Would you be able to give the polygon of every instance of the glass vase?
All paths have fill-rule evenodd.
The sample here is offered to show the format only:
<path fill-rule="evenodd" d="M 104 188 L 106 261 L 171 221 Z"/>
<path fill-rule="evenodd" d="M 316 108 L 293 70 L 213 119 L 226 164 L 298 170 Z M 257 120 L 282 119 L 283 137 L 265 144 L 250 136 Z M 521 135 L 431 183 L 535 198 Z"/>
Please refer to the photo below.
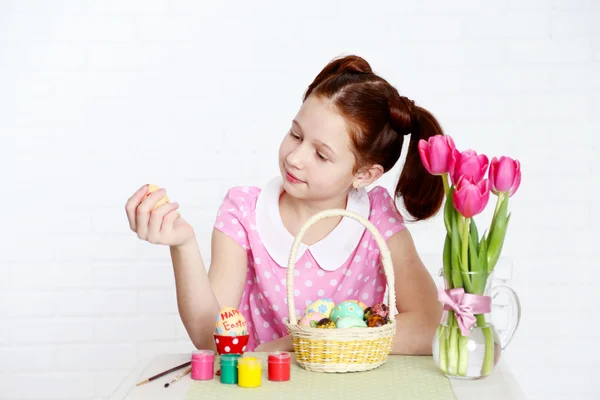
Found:
<path fill-rule="evenodd" d="M 445 303 L 443 315 L 433 340 L 433 358 L 435 363 L 447 377 L 455 379 L 479 379 L 490 375 L 500 359 L 502 353 L 510 342 L 519 324 L 521 316 L 520 302 L 517 294 L 510 287 L 503 285 L 492 285 L 492 273 L 484 272 L 465 272 L 458 270 L 441 271 L 444 280 L 444 291 L 448 292 L 453 289 L 454 299 L 452 306 Z M 492 322 L 491 305 L 496 297 L 503 292 L 509 299 L 511 309 L 509 326 L 502 338 L 499 337 L 497 330 Z M 467 302 L 458 300 L 464 290 L 465 298 L 488 303 L 489 311 L 478 314 L 471 313 L 472 308 Z M 472 321 L 472 327 L 464 321 Z"/>

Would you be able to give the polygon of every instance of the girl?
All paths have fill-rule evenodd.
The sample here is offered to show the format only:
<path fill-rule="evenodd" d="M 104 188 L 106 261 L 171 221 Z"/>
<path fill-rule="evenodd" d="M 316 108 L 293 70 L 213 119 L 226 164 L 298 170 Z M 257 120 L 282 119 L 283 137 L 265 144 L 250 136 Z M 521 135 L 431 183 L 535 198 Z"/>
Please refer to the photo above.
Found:
<path fill-rule="evenodd" d="M 443 184 L 440 177 L 430 175 L 421 164 L 417 146 L 419 140 L 442 133 L 440 126 L 430 113 L 399 93 L 394 87 L 373 72 L 365 60 L 354 55 L 331 61 L 307 88 L 302 104 L 280 146 L 279 155 L 280 176 L 269 182 L 263 190 L 256 187 L 234 187 L 229 190 L 218 212 L 212 236 L 212 257 L 210 269 L 206 272 L 193 229 L 177 212 L 178 203 L 168 203 L 153 209 L 166 192 L 162 189 L 145 197 L 149 189 L 145 184 L 127 201 L 126 210 L 131 229 L 144 241 L 169 246 L 175 275 L 178 308 L 184 325 L 196 348 L 214 348 L 213 334 L 215 317 L 221 307 L 230 306 L 240 309 L 247 321 L 250 338 L 247 351 L 294 350 L 284 322 L 288 315 L 286 292 L 287 262 L 293 239 L 305 221 L 319 211 L 332 208 L 344 208 L 361 214 L 376 226 L 385 238 L 394 263 L 397 311 L 397 332 L 392 353 L 431 355 L 431 342 L 442 312 L 434 281 L 417 254 L 411 236 L 395 206 L 395 199 L 401 197 L 407 212 L 415 221 L 429 218 L 437 212 L 443 200 Z M 312 226 L 304 237 L 295 265 L 294 295 L 297 315 L 301 316 L 306 306 L 319 298 L 331 298 L 337 303 L 349 299 L 359 300 L 369 305 L 383 300 L 386 282 L 379 256 L 379 250 L 371 234 L 360 224 L 351 218 L 326 218 Z M 393 197 L 380 185 L 367 192 L 365 188 L 394 166 L 400 157 L 404 138 L 408 134 L 410 138 L 406 160 Z"/>

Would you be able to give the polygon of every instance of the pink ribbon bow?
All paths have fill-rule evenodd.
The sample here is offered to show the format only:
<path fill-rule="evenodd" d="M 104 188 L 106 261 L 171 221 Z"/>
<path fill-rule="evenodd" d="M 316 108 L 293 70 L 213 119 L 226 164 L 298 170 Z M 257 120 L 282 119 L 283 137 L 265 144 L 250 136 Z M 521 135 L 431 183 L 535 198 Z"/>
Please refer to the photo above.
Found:
<path fill-rule="evenodd" d="M 462 336 L 469 336 L 471 327 L 475 324 L 476 320 L 475 314 L 481 314 L 491 312 L 491 297 L 465 293 L 464 288 L 455 288 L 448 290 L 440 289 L 438 295 L 439 300 L 444 304 L 444 311 L 454 310 Z"/>

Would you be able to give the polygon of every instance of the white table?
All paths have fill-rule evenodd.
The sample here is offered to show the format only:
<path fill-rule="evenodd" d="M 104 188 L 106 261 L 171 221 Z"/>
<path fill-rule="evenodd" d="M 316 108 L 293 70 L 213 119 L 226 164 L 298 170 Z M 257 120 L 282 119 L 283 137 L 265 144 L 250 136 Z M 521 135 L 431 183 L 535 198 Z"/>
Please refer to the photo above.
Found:
<path fill-rule="evenodd" d="M 190 359 L 190 353 L 183 354 L 167 354 L 159 356 L 149 362 L 141 362 L 136 366 L 113 394 L 110 400 L 183 400 L 192 381 L 189 374 L 166 389 L 162 385 L 184 370 L 179 370 L 147 384 L 137 387 L 135 386 L 138 382 Z M 484 379 L 476 380 L 450 380 L 457 400 L 526 400 L 525 396 L 502 359 L 496 368 L 490 376 Z"/>

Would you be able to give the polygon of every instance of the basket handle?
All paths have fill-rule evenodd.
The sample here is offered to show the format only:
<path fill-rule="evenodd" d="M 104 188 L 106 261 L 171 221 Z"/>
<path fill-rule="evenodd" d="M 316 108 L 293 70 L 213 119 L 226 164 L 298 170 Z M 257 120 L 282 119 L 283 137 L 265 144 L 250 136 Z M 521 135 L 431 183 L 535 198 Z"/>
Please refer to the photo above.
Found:
<path fill-rule="evenodd" d="M 297 325 L 297 317 L 295 311 L 295 305 L 293 285 L 296 254 L 302 239 L 306 232 L 312 225 L 321 220 L 329 217 L 340 216 L 352 218 L 360 223 L 368 229 L 373 236 L 379 248 L 389 290 L 388 293 L 388 302 L 390 313 L 396 308 L 394 271 L 390 252 L 383 237 L 377 229 L 371 222 L 360 215 L 354 212 L 343 209 L 329 209 L 320 212 L 314 215 L 305 222 L 296 236 L 292 246 L 288 262 L 287 281 L 286 279 L 289 320 L 291 325 Z"/>

